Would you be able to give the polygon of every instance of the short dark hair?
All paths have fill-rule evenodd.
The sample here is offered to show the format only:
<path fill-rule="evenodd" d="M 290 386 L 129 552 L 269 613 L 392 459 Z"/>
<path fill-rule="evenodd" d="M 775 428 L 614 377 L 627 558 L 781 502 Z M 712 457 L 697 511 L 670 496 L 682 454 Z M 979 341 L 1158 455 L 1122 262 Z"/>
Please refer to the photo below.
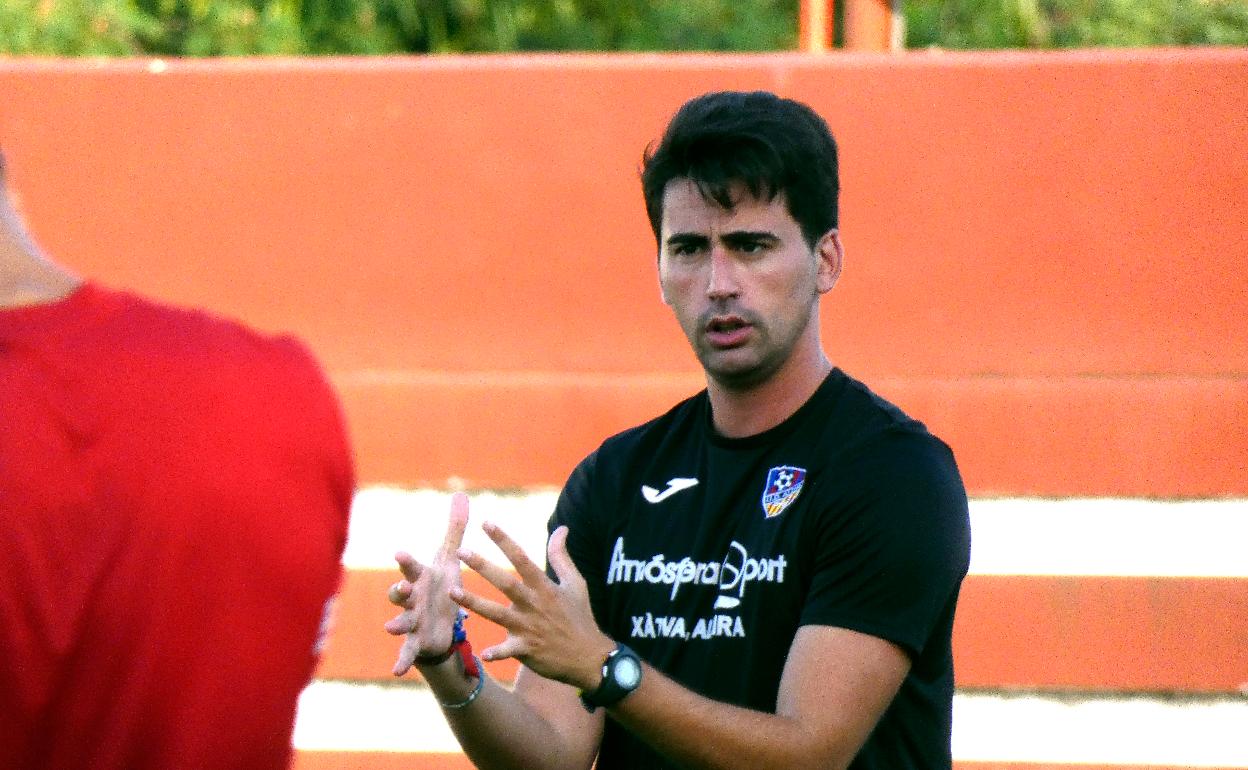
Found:
<path fill-rule="evenodd" d="M 757 199 L 771 200 L 783 192 L 790 215 L 797 221 L 808 244 L 812 246 L 828 231 L 838 226 L 839 179 L 836 143 L 825 121 L 806 104 L 764 92 L 712 92 L 687 101 L 674 116 L 657 146 L 651 145 L 644 152 L 641 177 L 648 217 L 657 242 L 661 237 L 663 195 L 668 182 L 683 177 L 693 181 L 706 199 L 730 210 L 733 204 L 729 186 L 739 182 Z"/>

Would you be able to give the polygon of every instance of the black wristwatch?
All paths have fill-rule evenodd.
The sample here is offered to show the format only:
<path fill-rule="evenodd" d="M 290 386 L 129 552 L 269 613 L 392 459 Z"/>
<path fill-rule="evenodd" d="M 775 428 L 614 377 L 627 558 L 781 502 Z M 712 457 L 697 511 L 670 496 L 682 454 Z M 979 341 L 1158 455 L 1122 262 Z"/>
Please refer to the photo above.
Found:
<path fill-rule="evenodd" d="M 617 644 L 616 648 L 607 655 L 602 666 L 603 679 L 597 689 L 591 692 L 582 692 L 580 698 L 586 709 L 592 713 L 598 706 L 609 707 L 617 703 L 639 686 L 642 676 L 641 660 L 636 653 L 623 644 Z"/>

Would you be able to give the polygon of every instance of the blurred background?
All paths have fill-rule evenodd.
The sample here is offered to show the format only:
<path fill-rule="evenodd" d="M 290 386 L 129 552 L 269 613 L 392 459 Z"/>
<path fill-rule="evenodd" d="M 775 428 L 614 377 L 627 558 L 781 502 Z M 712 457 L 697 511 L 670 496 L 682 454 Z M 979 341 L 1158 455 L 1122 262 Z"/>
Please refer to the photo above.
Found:
<path fill-rule="evenodd" d="M 553 51 L 773 51 L 798 47 L 799 0 L 6 0 L 0 6 L 0 51 L 16 54 L 83 55 L 231 56 L 265 54 L 293 55 Z M 893 4 L 901 22 L 899 32 L 906 48 L 992 49 L 1114 46 L 1248 45 L 1248 4 L 1240 0 L 909 0 Z M 834 42 L 843 44 L 846 3 L 827 3 L 835 21 Z"/>
<path fill-rule="evenodd" d="M 316 680 L 303 695 L 295 736 L 299 770 L 468 767 L 420 679 L 388 676 L 398 643 L 382 631 L 394 549 L 426 554 L 440 541 L 451 490 L 470 490 L 475 521 L 496 520 L 542 559 L 545 521 L 569 469 L 605 437 L 654 415 L 702 387 L 700 370 L 658 296 L 653 247 L 636 176 L 641 153 L 683 101 L 706 90 L 765 88 L 807 102 L 827 118 L 841 144 L 846 272 L 823 306 L 823 339 L 832 360 L 926 423 L 954 448 L 972 497 L 974 556 L 957 617 L 954 755 L 960 769 L 1248 767 L 1248 278 L 1248 2 L 1223 0 L 953 0 L 946 2 L 710 0 L 285 0 L 278 2 L 151 0 L 0 0 L 0 135 L 17 201 L 41 245 L 59 261 L 102 282 L 299 335 L 317 352 L 344 403 L 360 475 L 336 625 Z M 472 619 L 473 642 L 488 646 L 497 634 Z M 516 669 L 502 662 L 491 672 L 508 682 Z M 468 546 L 495 554 L 474 529 Z"/>

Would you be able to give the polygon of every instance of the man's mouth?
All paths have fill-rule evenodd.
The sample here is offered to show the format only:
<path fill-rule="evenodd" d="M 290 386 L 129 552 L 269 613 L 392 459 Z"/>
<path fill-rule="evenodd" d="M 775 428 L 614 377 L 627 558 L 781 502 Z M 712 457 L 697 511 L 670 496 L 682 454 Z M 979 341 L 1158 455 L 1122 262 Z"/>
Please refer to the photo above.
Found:
<path fill-rule="evenodd" d="M 713 346 L 721 348 L 735 347 L 745 342 L 753 326 L 744 319 L 735 315 L 713 316 L 705 325 L 707 339 Z"/>

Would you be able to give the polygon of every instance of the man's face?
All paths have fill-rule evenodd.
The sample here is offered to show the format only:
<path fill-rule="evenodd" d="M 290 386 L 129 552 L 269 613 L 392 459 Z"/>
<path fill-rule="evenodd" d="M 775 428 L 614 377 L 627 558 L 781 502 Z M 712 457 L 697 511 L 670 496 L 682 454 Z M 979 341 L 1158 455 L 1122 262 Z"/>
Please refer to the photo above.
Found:
<path fill-rule="evenodd" d="M 734 206 L 730 211 L 705 198 L 690 179 L 675 179 L 665 188 L 660 239 L 659 276 L 663 299 L 673 310 L 703 368 L 714 381 L 727 389 L 747 389 L 767 380 L 785 364 L 800 345 L 818 346 L 817 329 L 811 322 L 819 295 L 831 288 L 839 271 L 839 244 L 833 230 L 812 250 L 803 238 L 799 224 L 789 214 L 783 194 L 767 202 L 752 197 L 742 185 L 732 187 Z M 834 245 L 835 253 L 829 258 L 826 251 Z"/>

